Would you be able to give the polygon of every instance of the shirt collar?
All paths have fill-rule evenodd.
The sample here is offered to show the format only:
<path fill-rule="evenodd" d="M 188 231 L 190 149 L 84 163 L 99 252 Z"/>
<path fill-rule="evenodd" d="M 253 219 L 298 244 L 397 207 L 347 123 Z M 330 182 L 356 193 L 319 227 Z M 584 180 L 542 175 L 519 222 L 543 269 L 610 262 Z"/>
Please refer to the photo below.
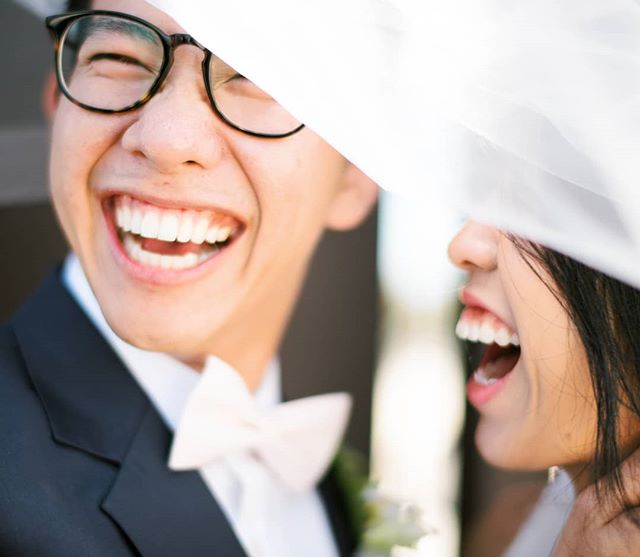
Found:
<path fill-rule="evenodd" d="M 109 326 L 93 293 L 78 259 L 74 254 L 70 254 L 65 261 L 62 272 L 62 281 L 72 296 L 115 352 L 152 402 L 169 428 L 175 430 L 189 395 L 199 380 L 200 374 L 182 362 L 164 353 L 142 350 L 122 340 Z M 258 404 L 266 407 L 275 405 L 281 402 L 281 373 L 278 360 L 274 359 L 270 363 L 261 383 L 253 395 Z M 209 373 L 217 367 L 228 365 L 214 356 L 209 356 L 204 367 Z"/>

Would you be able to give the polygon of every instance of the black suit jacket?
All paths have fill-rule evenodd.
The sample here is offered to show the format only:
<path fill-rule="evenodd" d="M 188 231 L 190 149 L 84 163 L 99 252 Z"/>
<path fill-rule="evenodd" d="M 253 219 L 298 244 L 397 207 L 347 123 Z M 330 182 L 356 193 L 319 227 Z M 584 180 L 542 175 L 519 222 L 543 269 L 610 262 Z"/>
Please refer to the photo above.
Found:
<path fill-rule="evenodd" d="M 9 324 L 0 328 L 0 555 L 14 557 L 114 557 L 140 555 L 147 557 L 242 557 L 246 556 L 224 515 L 197 472 L 172 472 L 165 466 L 172 436 L 137 383 L 62 285 L 57 272 L 51 274 L 40 289 Z M 341 493 L 330 473 L 319 488 L 342 556 L 352 554 L 354 542 Z"/>

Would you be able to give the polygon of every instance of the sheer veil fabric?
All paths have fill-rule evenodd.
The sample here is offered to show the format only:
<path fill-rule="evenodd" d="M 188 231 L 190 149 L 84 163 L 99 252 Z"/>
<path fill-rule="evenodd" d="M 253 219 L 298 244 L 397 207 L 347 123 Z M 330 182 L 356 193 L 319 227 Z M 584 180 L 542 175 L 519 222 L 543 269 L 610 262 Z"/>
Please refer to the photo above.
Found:
<path fill-rule="evenodd" d="M 386 189 L 426 202 L 448 203 L 472 217 L 550 246 L 640 288 L 640 155 L 640 2 L 636 0 L 353 0 L 273 0 L 211 1 L 191 0 L 150 0 L 211 50 L 270 93 L 287 108 Z M 58 10 L 61 0 L 19 0 L 41 14 Z"/>
<path fill-rule="evenodd" d="M 640 156 L 636 153 L 640 145 L 640 4 L 635 0 L 453 0 L 434 2 L 427 0 L 326 0 L 320 3 L 303 0 L 215 2 L 152 0 L 207 46 L 276 97 L 287 108 L 386 189 L 426 200 L 430 188 L 447 193 L 440 196 L 473 217 L 542 243 L 640 287 Z"/>

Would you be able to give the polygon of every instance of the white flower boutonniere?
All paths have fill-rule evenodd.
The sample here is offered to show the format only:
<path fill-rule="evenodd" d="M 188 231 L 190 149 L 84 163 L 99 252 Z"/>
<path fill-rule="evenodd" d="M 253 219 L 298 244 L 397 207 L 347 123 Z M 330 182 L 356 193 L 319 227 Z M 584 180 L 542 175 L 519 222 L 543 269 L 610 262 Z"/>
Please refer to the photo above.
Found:
<path fill-rule="evenodd" d="M 414 548 L 422 537 L 433 532 L 424 526 L 422 513 L 418 506 L 409 502 L 399 502 L 381 494 L 376 484 L 370 481 L 366 472 L 366 464 L 363 456 L 352 450 L 344 448 L 338 453 L 334 466 L 338 480 L 345 494 L 348 510 L 359 545 L 356 557 L 390 557 L 394 547 Z"/>
<path fill-rule="evenodd" d="M 399 502 L 380 494 L 375 485 L 370 484 L 363 494 L 368 517 L 365 530 L 362 537 L 360 550 L 357 554 L 358 557 L 390 557 L 393 547 L 415 548 L 418 541 L 424 536 L 432 532 L 423 525 L 423 514 L 417 505 L 409 502 Z"/>

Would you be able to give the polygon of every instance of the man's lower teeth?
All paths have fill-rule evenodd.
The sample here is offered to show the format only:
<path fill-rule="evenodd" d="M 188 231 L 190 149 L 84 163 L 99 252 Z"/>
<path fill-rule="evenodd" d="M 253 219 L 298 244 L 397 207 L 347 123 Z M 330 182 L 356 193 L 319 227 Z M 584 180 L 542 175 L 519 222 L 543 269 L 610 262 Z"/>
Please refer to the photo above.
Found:
<path fill-rule="evenodd" d="M 488 386 L 497 383 L 498 379 L 494 377 L 489 377 L 481 367 L 474 372 L 474 381 L 479 384 L 484 386 Z"/>
<path fill-rule="evenodd" d="M 210 251 L 203 251 L 198 254 L 192 252 L 182 255 L 164 255 L 144 250 L 140 244 L 129 235 L 125 235 L 123 243 L 126 251 L 130 258 L 146 266 L 174 270 L 182 270 L 194 267 L 210 257 L 214 254 L 216 250 Z"/>

